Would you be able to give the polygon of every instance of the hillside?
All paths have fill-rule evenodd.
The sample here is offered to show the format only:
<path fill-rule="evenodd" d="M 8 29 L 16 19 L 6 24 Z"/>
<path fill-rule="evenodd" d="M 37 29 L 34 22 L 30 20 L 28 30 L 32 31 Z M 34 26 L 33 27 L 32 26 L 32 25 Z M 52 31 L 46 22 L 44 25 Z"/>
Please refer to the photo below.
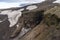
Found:
<path fill-rule="evenodd" d="M 41 3 L 39 3 L 23 6 L 25 7 L 19 7 L 4 9 L 0 9 L 0 21 L 3 21 L 1 22 L 0 23 L 0 40 L 60 40 L 60 4 L 56 3 L 51 3 L 56 0 L 47 0 Z M 5 19 L 6 18 L 8 19 Z"/>
<path fill-rule="evenodd" d="M 59 9 L 60 11 L 59 7 L 60 9 L 60 7 L 55 6 L 55 7 L 52 8 L 44 12 L 44 15 L 46 16 L 44 16 L 42 21 L 34 28 L 22 37 L 18 40 L 60 40 L 60 31 L 59 33 L 60 29 L 60 18 L 58 14 L 60 14 L 59 11 L 60 13 Z M 51 17 L 51 18 L 50 19 L 50 17 Z"/>

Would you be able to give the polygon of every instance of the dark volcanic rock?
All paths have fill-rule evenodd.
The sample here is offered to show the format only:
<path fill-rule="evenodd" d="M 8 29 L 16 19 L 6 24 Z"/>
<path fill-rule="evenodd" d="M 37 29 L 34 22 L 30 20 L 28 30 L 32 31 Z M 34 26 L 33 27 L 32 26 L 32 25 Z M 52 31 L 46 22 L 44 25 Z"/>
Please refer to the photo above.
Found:
<path fill-rule="evenodd" d="M 8 39 L 4 39 L 4 37 L 6 33 L 9 29 L 9 26 L 10 24 L 8 20 L 8 16 L 6 15 L 0 15 L 0 19 L 2 22 L 0 24 L 0 40 L 6 40 Z M 8 34 L 7 33 L 7 35 L 8 35 Z"/>
<path fill-rule="evenodd" d="M 23 21 L 25 25 L 24 27 L 28 27 L 26 28 L 33 27 L 31 28 L 35 27 L 31 25 L 36 25 L 40 23 L 43 18 L 43 12 L 45 11 L 37 11 L 35 12 L 31 12 L 25 13 L 21 16 L 23 16 Z"/>

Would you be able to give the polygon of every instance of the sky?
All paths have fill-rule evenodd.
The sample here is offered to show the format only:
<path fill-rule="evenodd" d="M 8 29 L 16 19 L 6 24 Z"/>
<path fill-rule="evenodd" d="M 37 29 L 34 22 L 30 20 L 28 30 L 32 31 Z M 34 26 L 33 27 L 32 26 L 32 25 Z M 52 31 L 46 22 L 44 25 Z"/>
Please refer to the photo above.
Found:
<path fill-rule="evenodd" d="M 14 7 L 22 7 L 19 5 L 24 4 L 26 5 L 27 4 L 37 3 L 40 3 L 46 0 L 0 0 L 0 9 L 4 9 Z M 56 0 L 58 1 L 52 2 L 55 3 L 60 3 L 60 0 Z"/>
<path fill-rule="evenodd" d="M 46 0 L 37 0 L 39 1 L 35 0 L 29 0 L 31 1 L 27 0 L 0 0 L 0 9 L 4 9 L 14 7 L 21 7 L 19 5 L 23 4 L 27 3 L 25 4 L 32 3 L 38 3 Z"/>

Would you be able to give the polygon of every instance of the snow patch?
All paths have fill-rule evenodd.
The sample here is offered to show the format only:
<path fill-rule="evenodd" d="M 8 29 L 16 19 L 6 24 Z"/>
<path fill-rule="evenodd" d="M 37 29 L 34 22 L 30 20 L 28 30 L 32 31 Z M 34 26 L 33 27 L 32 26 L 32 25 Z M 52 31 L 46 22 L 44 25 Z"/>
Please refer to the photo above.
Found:
<path fill-rule="evenodd" d="M 14 40 L 19 40 L 19 38 L 20 38 L 29 31 L 32 29 L 30 28 L 27 29 L 23 27 L 19 35 L 17 35 L 19 36 L 13 39 Z"/>
<path fill-rule="evenodd" d="M 60 0 L 57 0 L 52 3 L 60 3 Z"/>
<path fill-rule="evenodd" d="M 30 30 L 32 29 L 30 28 L 27 29 L 23 27 L 21 31 L 20 36 L 21 37 Z"/>
<path fill-rule="evenodd" d="M 13 11 L 12 13 L 8 15 L 9 17 L 10 27 L 11 27 L 17 23 L 18 19 L 21 15 L 22 13 L 21 12 Z"/>
<path fill-rule="evenodd" d="M 22 14 L 21 10 L 22 12 L 24 9 L 22 9 L 20 10 L 14 11 L 10 10 L 2 11 L 0 14 L 4 15 L 8 15 L 8 19 L 10 23 L 9 27 L 10 27 L 14 26 L 17 22 L 19 18 Z"/>
<path fill-rule="evenodd" d="M 0 21 L 0 23 L 2 22 L 4 21 Z"/>
<path fill-rule="evenodd" d="M 31 5 L 33 6 L 29 6 L 25 9 L 29 10 L 33 10 L 37 8 L 37 6 L 35 5 Z"/>

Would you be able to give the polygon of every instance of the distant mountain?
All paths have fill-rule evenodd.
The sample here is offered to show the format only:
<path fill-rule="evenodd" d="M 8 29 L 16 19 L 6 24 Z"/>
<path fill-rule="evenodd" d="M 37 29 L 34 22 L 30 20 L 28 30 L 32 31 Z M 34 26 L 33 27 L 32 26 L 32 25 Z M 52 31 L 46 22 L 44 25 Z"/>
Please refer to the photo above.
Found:
<path fill-rule="evenodd" d="M 23 7 L 24 6 L 26 6 L 32 4 L 30 3 L 27 3 L 19 5 Z"/>

